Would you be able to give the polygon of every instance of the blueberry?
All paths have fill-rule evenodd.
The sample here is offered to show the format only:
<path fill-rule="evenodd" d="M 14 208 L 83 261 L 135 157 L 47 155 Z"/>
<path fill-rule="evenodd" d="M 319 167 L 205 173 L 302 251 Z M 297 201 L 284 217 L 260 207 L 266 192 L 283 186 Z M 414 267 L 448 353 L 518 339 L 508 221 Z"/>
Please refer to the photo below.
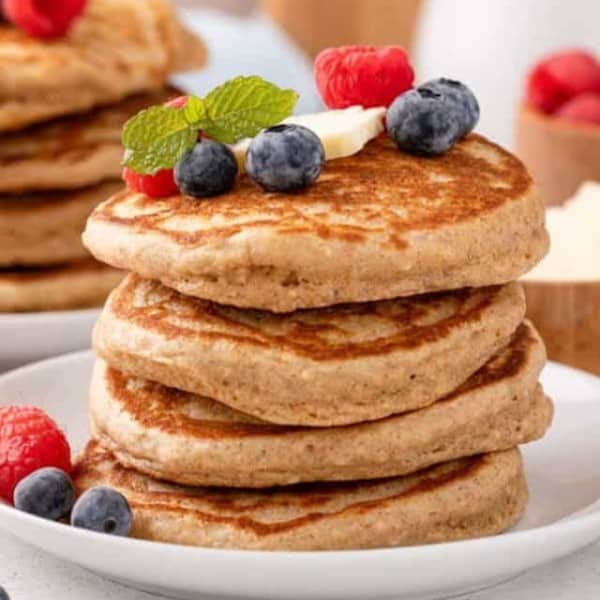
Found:
<path fill-rule="evenodd" d="M 75 499 L 75 493 L 71 479 L 63 470 L 50 467 L 37 470 L 19 482 L 14 491 L 14 505 L 18 510 L 51 520 L 59 520 L 69 515 Z"/>
<path fill-rule="evenodd" d="M 0 600 L 10 600 L 10 599 L 7 592 L 0 586 Z"/>
<path fill-rule="evenodd" d="M 480 108 L 477 99 L 472 91 L 464 84 L 455 80 L 444 78 L 440 78 L 428 82 L 420 86 L 419 89 L 427 89 L 433 92 L 437 92 L 447 96 L 458 105 L 462 123 L 461 132 L 462 136 L 466 135 L 472 131 L 478 123 L 480 115 Z"/>
<path fill-rule="evenodd" d="M 297 125 L 279 125 L 265 130 L 258 134 L 252 141 L 248 149 L 246 157 L 246 170 L 250 177 L 266 190 L 273 192 L 291 192 L 303 189 L 316 181 L 323 167 L 325 159 L 325 154 L 323 146 L 318 136 L 308 128 Z"/>
<path fill-rule="evenodd" d="M 196 144 L 192 150 L 187 152 L 175 166 L 175 180 L 180 190 L 186 195 L 199 198 L 214 196 L 225 193 L 233 187 L 238 171 L 237 161 L 232 151 L 224 144 L 210 140 L 202 140 Z"/>
<path fill-rule="evenodd" d="M 71 522 L 72 526 L 103 533 L 120 536 L 127 536 L 131 529 L 133 517 L 131 509 L 125 497 L 115 490 L 105 487 L 94 487 L 84 492 L 76 502 L 71 515 Z"/>

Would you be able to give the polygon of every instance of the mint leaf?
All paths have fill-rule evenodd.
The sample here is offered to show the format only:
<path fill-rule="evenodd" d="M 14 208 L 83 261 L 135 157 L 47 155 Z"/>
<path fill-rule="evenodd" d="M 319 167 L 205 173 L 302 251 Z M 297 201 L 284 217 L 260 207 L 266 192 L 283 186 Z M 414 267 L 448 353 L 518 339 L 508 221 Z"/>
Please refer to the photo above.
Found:
<path fill-rule="evenodd" d="M 187 150 L 191 150 L 197 142 L 199 129 L 215 140 L 225 143 L 233 143 L 243 138 L 254 136 L 263 129 L 279 123 L 292 114 L 299 96 L 292 90 L 279 88 L 257 76 L 242 76 L 231 80 L 216 88 L 204 99 L 190 95 L 184 108 L 157 106 L 141 111 L 124 125 L 122 140 L 126 151 L 123 164 L 142 174 L 155 174 L 159 169 L 173 168 Z"/>
<path fill-rule="evenodd" d="M 245 137 L 253 137 L 263 129 L 279 123 L 292 114 L 298 98 L 295 91 L 281 89 L 257 76 L 242 76 L 231 80 L 213 90 L 205 99 L 206 118 L 198 120 L 201 129 L 216 140 L 226 143 L 233 143 Z"/>
<path fill-rule="evenodd" d="M 185 152 L 193 148 L 197 140 L 197 129 L 186 117 L 184 110 L 171 108 L 164 106 L 154 106 L 139 113 L 128 121 L 124 127 L 122 140 L 126 150 L 123 164 L 142 174 L 155 174 L 159 169 L 172 168 Z"/>

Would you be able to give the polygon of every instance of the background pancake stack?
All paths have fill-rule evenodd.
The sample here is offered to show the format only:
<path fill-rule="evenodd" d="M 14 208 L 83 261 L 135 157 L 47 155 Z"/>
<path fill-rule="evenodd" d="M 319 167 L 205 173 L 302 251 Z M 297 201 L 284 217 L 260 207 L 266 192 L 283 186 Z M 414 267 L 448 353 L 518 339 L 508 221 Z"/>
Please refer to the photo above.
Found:
<path fill-rule="evenodd" d="M 7 23 L 0 24 L 0 56 L 4 57 L 0 71 L 0 312 L 40 311 L 99 306 L 122 277 L 122 273 L 93 260 L 81 243 L 81 233 L 94 206 L 120 187 L 122 151 L 120 140 L 122 126 L 128 118 L 146 106 L 163 102 L 177 93 L 166 87 L 168 77 L 179 69 L 200 66 L 204 59 L 204 47 L 179 26 L 168 2 L 161 0 L 144 3 L 133 0 L 90 0 L 84 15 L 64 38 L 49 41 L 32 38 Z"/>
<path fill-rule="evenodd" d="M 443 156 L 430 159 L 401 154 L 390 141 L 379 138 L 355 156 L 328 162 L 317 184 L 297 195 L 265 194 L 243 176 L 232 193 L 203 201 L 182 197 L 154 200 L 130 191 L 121 192 L 97 208 L 89 220 L 83 240 L 98 259 L 132 271 L 110 297 L 93 337 L 98 359 L 91 387 L 91 421 L 94 440 L 82 455 L 74 475 L 78 488 L 107 484 L 125 493 L 134 511 L 134 535 L 150 539 L 213 547 L 302 550 L 376 547 L 445 541 L 498 533 L 513 525 L 526 507 L 527 489 L 518 445 L 541 437 L 551 422 L 552 406 L 537 381 L 545 360 L 545 348 L 533 326 L 524 320 L 526 300 L 516 279 L 542 258 L 548 247 L 543 206 L 521 162 L 480 136 L 471 135 Z"/>

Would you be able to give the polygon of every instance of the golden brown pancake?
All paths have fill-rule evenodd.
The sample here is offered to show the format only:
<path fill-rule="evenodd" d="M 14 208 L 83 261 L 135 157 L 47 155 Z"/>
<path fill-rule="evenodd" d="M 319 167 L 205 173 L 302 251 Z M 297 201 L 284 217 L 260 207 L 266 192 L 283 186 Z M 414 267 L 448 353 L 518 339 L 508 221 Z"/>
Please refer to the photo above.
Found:
<path fill-rule="evenodd" d="M 85 114 L 60 118 L 45 124 L 32 126 L 15 133 L 3 135 L 0 139 L 0 192 L 13 194 L 35 191 L 64 190 L 91 186 L 107 180 L 120 179 L 123 150 L 121 143 L 121 131 L 126 120 L 144 108 L 161 103 L 180 94 L 175 88 L 164 88 L 155 92 L 135 95 L 113 106 L 97 109 Z M 0 197 L 0 212 L 4 201 Z M 107 199 L 108 195 L 98 201 Z"/>
<path fill-rule="evenodd" d="M 115 287 L 123 277 L 123 273 L 99 263 L 90 257 L 81 260 L 51 267 L 8 269 L 0 269 L 0 312 L 32 312 L 87 308 L 101 306 L 111 289 Z"/>
<path fill-rule="evenodd" d="M 202 66 L 205 60 L 205 49 L 201 42 L 193 36 L 178 22 L 172 4 L 166 0 L 90 0 L 84 14 L 64 37 L 52 41 L 36 39 L 17 28 L 6 24 L 0 25 L 0 131 L 12 131 L 59 116 L 87 111 L 94 107 L 118 102 L 132 94 L 161 89 L 173 73 Z"/>
<path fill-rule="evenodd" d="M 126 190 L 99 206 L 88 222 L 83 242 L 99 260 L 159 281 L 183 293 L 224 304 L 283 312 L 342 303 L 378 300 L 442 290 L 501 284 L 515 279 L 535 265 L 546 252 L 548 244 L 543 205 L 524 166 L 518 159 L 480 136 L 470 135 L 441 157 L 425 158 L 401 153 L 388 138 L 379 138 L 355 156 L 328 161 L 317 183 L 299 194 L 266 194 L 243 175 L 232 192 L 205 201 L 179 196 L 158 201 Z"/>
<path fill-rule="evenodd" d="M 23 266 L 46 266 L 73 261 L 89 257 L 89 253 L 82 244 L 81 234 L 88 216 L 97 204 L 122 187 L 122 180 L 107 182 L 77 190 L 31 193 L 18 196 L 0 196 L 0 268 Z"/>
<path fill-rule="evenodd" d="M 521 458 L 517 449 L 473 457 L 439 465 L 410 476 L 365 482 L 310 484 L 259 491 L 210 488 L 185 488 L 162 483 L 118 465 L 113 456 L 92 442 L 80 458 L 73 474 L 75 484 L 79 492 L 97 485 L 109 486 L 126 495 L 133 512 L 133 536 L 143 539 L 205 547 L 284 551 L 355 549 L 424 544 L 494 535 L 511 527 L 523 513 L 528 495 Z"/>
<path fill-rule="evenodd" d="M 90 413 L 93 436 L 106 448 L 112 451 L 121 464 L 156 478 L 182 484 L 256 488 L 310 481 L 360 480 L 405 475 L 438 463 L 492 451 L 505 450 L 541 437 L 552 420 L 552 404 L 536 383 L 546 358 L 543 343 L 531 325 L 523 324 L 509 345 L 451 395 L 427 408 L 377 421 L 342 427 L 320 428 L 275 426 L 231 409 L 208 398 L 182 392 L 155 383 L 128 377 L 99 360 L 95 368 L 90 393 Z"/>
<path fill-rule="evenodd" d="M 317 426 L 340 425 L 378 419 L 393 414 L 427 406 L 455 389 L 508 343 L 525 316 L 524 294 L 519 284 L 449 292 L 404 299 L 332 307 L 283 315 L 224 306 L 184 296 L 156 282 L 130 274 L 111 296 L 94 332 L 94 348 L 107 363 L 131 375 L 212 398 L 241 411 L 272 423 Z"/>

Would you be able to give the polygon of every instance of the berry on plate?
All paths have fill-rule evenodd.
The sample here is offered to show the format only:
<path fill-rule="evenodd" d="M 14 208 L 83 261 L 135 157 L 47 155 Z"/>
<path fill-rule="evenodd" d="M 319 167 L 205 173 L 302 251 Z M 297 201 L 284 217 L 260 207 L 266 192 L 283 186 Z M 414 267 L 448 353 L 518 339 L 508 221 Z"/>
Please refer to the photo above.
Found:
<path fill-rule="evenodd" d="M 187 104 L 188 100 L 188 96 L 187 95 L 184 95 L 177 97 L 165 103 L 165 106 L 172 108 L 182 108 Z"/>
<path fill-rule="evenodd" d="M 68 474 L 61 470 L 53 467 L 47 467 L 35 471 L 19 482 L 15 489 L 14 496 L 14 505 L 16 509 L 50 520 L 60 520 L 69 515 L 75 500 L 75 492 L 72 481 Z"/>
<path fill-rule="evenodd" d="M 43 467 L 55 467 L 66 472 L 71 470 L 70 448 L 65 436 L 55 423 L 40 408 L 8 406 L 0 408 L 0 498 L 12 503 L 15 488 L 20 481 L 35 471 Z"/>
<path fill-rule="evenodd" d="M 7 592 L 0 586 L 0 600 L 10 600 L 10 599 Z"/>
<path fill-rule="evenodd" d="M 231 149 L 222 143 L 210 140 L 202 140 L 197 143 L 192 150 L 188 151 L 180 160 L 175 167 L 175 180 L 181 192 L 192 197 L 201 198 L 214 196 L 225 193 L 233 187 L 238 171 L 237 161 Z"/>
<path fill-rule="evenodd" d="M 4 13 L 7 19 L 33 37 L 42 38 L 60 37 L 68 31 L 72 24 L 83 12 L 88 0 L 4 0 Z"/>
<path fill-rule="evenodd" d="M 404 151 L 427 155 L 438 155 L 447 151 L 460 139 L 471 131 L 479 118 L 479 107 L 475 97 L 469 88 L 462 83 L 446 79 L 439 79 L 427 83 L 399 96 L 388 110 L 387 117 L 388 136 Z"/>
<path fill-rule="evenodd" d="M 127 500 L 121 493 L 109 488 L 100 486 L 91 488 L 82 494 L 76 502 L 71 515 L 71 524 L 75 527 L 91 530 L 96 532 L 119 536 L 128 536 L 131 529 L 133 518 L 131 509 Z"/>
<path fill-rule="evenodd" d="M 307 128 L 299 125 L 279 125 L 265 130 L 253 139 L 249 146 L 246 157 L 246 171 L 253 180 L 266 190 L 270 192 L 289 192 L 298 191 L 314 183 L 320 174 L 325 161 L 325 152 L 320 139 L 314 132 Z"/>
<path fill-rule="evenodd" d="M 128 187 L 132 190 L 146 195 L 153 198 L 162 198 L 171 196 L 178 193 L 178 188 L 174 178 L 174 173 L 172 169 L 163 169 L 152 175 L 144 175 L 137 173 L 128 167 L 124 167 L 122 176 Z"/>
<path fill-rule="evenodd" d="M 577 96 L 567 102 L 556 112 L 556 116 L 574 122 L 600 124 L 600 93 L 585 93 Z"/>
<path fill-rule="evenodd" d="M 371 46 L 346 46 L 323 50 L 315 59 L 315 77 L 317 86 L 324 102 L 331 109 L 345 108 L 354 105 L 359 105 L 366 108 L 381 106 L 388 107 L 398 95 L 411 88 L 414 80 L 414 72 L 407 53 L 401 46 L 385 46 L 380 48 Z"/>
<path fill-rule="evenodd" d="M 591 53 L 581 50 L 570 50 L 552 55 L 539 63 L 533 68 L 528 77 L 526 94 L 527 100 L 532 106 L 548 114 L 553 113 L 566 102 L 578 95 L 590 92 L 600 93 L 600 61 Z"/>

